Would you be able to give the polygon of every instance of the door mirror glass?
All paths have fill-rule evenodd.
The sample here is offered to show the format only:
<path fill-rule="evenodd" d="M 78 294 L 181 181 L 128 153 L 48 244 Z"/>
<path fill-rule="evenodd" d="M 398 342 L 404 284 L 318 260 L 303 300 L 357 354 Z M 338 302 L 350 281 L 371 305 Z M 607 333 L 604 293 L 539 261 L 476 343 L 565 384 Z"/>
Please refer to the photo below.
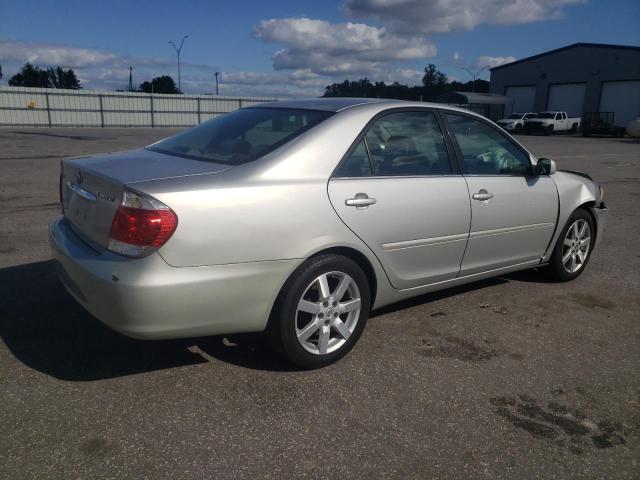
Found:
<path fill-rule="evenodd" d="M 539 158 L 536 167 L 536 173 L 539 175 L 553 175 L 556 171 L 556 165 L 554 161 L 548 158 Z"/>

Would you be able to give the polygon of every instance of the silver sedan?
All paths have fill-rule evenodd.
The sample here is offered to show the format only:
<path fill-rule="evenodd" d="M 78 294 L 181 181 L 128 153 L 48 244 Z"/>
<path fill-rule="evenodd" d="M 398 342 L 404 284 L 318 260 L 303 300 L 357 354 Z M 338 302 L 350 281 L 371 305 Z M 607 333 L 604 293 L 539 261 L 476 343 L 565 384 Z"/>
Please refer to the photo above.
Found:
<path fill-rule="evenodd" d="M 540 267 L 554 280 L 569 281 L 584 272 L 597 239 L 601 238 L 607 214 L 602 189 L 585 174 L 557 171 L 553 160 L 534 157 L 503 130 L 477 114 L 443 105 L 371 99 L 321 99 L 270 103 L 237 110 L 139 150 L 62 160 L 60 185 L 63 215 L 50 225 L 50 241 L 62 280 L 71 295 L 98 319 L 128 336 L 153 339 L 264 331 L 274 347 L 303 369 L 326 365 L 345 355 L 359 339 L 371 310 L 421 294 L 519 270 Z"/>

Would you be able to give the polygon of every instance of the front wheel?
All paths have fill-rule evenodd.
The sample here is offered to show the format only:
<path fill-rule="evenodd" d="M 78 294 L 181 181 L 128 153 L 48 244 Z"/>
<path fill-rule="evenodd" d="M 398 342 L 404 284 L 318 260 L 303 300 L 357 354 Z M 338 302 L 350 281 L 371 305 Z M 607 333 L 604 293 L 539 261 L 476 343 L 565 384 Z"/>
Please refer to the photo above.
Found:
<path fill-rule="evenodd" d="M 369 315 L 370 307 L 370 288 L 366 275 L 356 262 L 344 256 L 330 254 L 318 256 L 307 261 L 292 274 L 278 297 L 270 319 L 267 334 L 272 345 L 290 361 L 300 367 L 308 369 L 318 368 L 333 363 L 348 353 L 361 335 Z"/>
<path fill-rule="evenodd" d="M 546 135 L 553 135 L 554 131 L 554 129 L 553 125 L 549 125 L 546 130 Z"/>
<path fill-rule="evenodd" d="M 590 258 L 595 239 L 595 233 L 594 224 L 591 216 L 585 209 L 578 209 L 572 214 L 558 239 L 548 266 L 548 272 L 554 280 L 561 281 L 567 281 L 572 280 L 581 274 L 584 270 Z"/>

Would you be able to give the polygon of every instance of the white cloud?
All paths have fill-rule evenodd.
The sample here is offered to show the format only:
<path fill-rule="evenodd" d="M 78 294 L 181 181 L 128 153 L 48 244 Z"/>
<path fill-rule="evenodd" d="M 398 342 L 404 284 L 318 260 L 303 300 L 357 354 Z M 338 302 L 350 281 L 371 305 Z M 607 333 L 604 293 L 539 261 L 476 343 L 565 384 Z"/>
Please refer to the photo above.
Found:
<path fill-rule="evenodd" d="M 563 17 L 563 6 L 585 3 L 586 0 L 347 0 L 344 9 L 352 18 L 370 18 L 378 20 L 385 24 L 391 31 L 403 33 L 437 33 L 472 30 L 480 24 L 503 25 L 513 25 L 545 20 L 559 19 Z"/>
<path fill-rule="evenodd" d="M 59 65 L 74 68 L 92 66 L 103 64 L 116 60 L 117 56 L 113 54 L 89 49 L 57 45 L 53 45 L 34 43 L 28 43 L 6 40 L 0 41 L 0 57 L 5 61 L 29 62 L 34 64 Z"/>
<path fill-rule="evenodd" d="M 460 59 L 460 55 L 459 52 L 455 51 L 452 57 L 453 61 L 456 62 Z"/>
<path fill-rule="evenodd" d="M 512 56 L 479 56 L 476 62 L 476 67 L 481 68 L 486 67 L 491 68 L 495 67 L 516 61 L 516 58 Z"/>
<path fill-rule="evenodd" d="M 389 32 L 383 27 L 376 27 L 358 23 L 332 23 L 325 21 L 306 18 L 264 19 L 253 28 L 253 36 L 264 41 L 285 45 L 283 49 L 277 51 L 273 56 L 273 65 L 275 70 L 302 69 L 323 75 L 354 75 L 375 72 L 390 62 L 429 58 L 437 53 L 436 47 L 421 36 L 397 35 Z"/>

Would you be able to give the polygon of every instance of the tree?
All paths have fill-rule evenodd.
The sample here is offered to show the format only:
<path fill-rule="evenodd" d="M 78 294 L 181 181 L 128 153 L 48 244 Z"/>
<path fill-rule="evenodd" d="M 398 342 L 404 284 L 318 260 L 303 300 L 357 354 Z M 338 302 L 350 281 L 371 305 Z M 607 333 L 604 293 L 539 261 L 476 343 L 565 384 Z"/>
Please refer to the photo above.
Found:
<path fill-rule="evenodd" d="M 422 80 L 425 98 L 427 100 L 433 100 L 446 91 L 448 80 L 447 75 L 439 71 L 434 64 L 429 64 L 424 70 L 425 73 Z"/>
<path fill-rule="evenodd" d="M 457 81 L 449 82 L 446 74 L 437 70 L 436 65 L 430 64 L 424 69 L 425 73 L 422 80 L 422 85 L 410 86 L 398 83 L 386 84 L 382 82 L 372 83 L 366 78 L 355 81 L 346 80 L 341 83 L 335 83 L 325 87 L 324 97 L 366 97 L 411 100 L 419 100 L 434 101 L 441 95 L 449 92 L 458 91 L 469 92 L 473 91 L 473 81 L 464 83 Z M 475 92 L 489 92 L 489 81 L 478 79 L 475 85 Z"/>
<path fill-rule="evenodd" d="M 151 82 L 147 81 L 141 83 L 138 90 L 142 92 L 149 93 L 176 94 L 181 94 L 182 92 L 177 88 L 175 83 L 171 76 L 164 75 L 152 79 Z"/>
<path fill-rule="evenodd" d="M 72 69 L 68 69 L 66 70 L 60 67 L 50 68 L 47 71 L 49 83 L 52 88 L 73 89 L 81 89 L 80 83 Z"/>
<path fill-rule="evenodd" d="M 11 77 L 8 83 L 12 86 L 50 88 L 81 89 L 80 83 L 72 69 L 64 69 L 60 67 L 44 69 L 29 63 L 26 63 L 19 72 Z"/>
<path fill-rule="evenodd" d="M 21 71 L 14 75 L 9 79 L 8 84 L 12 86 L 29 87 L 49 88 L 49 80 L 47 71 L 27 63 L 22 67 Z"/>

